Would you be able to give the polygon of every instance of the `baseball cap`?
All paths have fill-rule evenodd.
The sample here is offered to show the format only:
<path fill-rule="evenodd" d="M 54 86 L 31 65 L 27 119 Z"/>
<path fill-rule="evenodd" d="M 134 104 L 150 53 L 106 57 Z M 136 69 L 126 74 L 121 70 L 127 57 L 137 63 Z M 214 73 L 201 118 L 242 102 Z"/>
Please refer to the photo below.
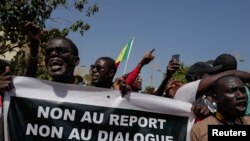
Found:
<path fill-rule="evenodd" d="M 187 72 L 185 78 L 186 76 L 186 78 L 189 82 L 194 81 L 200 79 L 198 78 L 204 74 L 212 74 L 216 72 L 223 67 L 221 66 L 223 65 L 212 66 L 207 63 L 203 62 L 198 62 L 192 65 L 191 66 Z"/>
<path fill-rule="evenodd" d="M 221 66 L 223 67 L 219 70 L 220 72 L 230 70 L 236 70 L 237 68 L 237 62 L 236 58 L 232 55 L 224 53 L 224 54 L 219 55 L 215 60 L 214 59 L 213 66 L 223 65 Z"/>

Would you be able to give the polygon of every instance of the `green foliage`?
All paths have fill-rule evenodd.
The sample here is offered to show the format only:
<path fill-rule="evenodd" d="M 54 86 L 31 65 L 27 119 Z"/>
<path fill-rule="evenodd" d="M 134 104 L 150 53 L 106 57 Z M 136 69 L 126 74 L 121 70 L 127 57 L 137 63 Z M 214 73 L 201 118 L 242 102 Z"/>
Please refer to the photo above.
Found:
<path fill-rule="evenodd" d="M 59 7 L 68 10 L 73 7 L 76 10 L 81 13 L 85 13 L 85 16 L 88 17 L 99 11 L 98 4 L 88 5 L 87 0 L 73 0 L 75 1 L 67 0 L 10 0 L 1 0 L 0 5 L 0 31 L 3 31 L 4 34 L 0 36 L 0 42 L 1 40 L 0 49 L 0 54 L 4 54 L 6 52 L 11 51 L 15 48 L 21 48 L 27 42 L 24 29 L 24 25 L 25 21 L 31 21 L 36 23 L 42 28 L 46 28 L 45 22 L 51 18 L 51 13 Z M 74 22 L 70 23 L 68 27 L 62 27 L 62 29 L 55 29 L 51 30 L 53 31 L 46 32 L 45 36 L 50 35 L 59 35 L 66 35 L 70 32 L 74 32 L 78 31 L 81 35 L 91 27 L 81 19 Z M 42 42 L 46 41 L 47 37 L 43 37 Z M 74 7 L 69 4 L 74 2 Z M 83 9 L 87 9 L 84 12 Z M 59 25 L 62 25 L 61 21 Z M 56 34 L 55 30 L 57 30 Z"/>
<path fill-rule="evenodd" d="M 152 86 L 146 86 L 144 91 L 143 92 L 143 93 L 148 94 L 153 94 L 155 88 Z"/>
<path fill-rule="evenodd" d="M 52 80 L 51 76 L 46 72 L 44 70 L 43 72 L 39 72 L 41 73 L 37 76 L 37 78 L 45 80 Z"/>
<path fill-rule="evenodd" d="M 181 69 L 177 70 L 177 73 L 176 71 L 171 79 L 174 80 L 180 80 L 183 84 L 187 83 L 187 81 L 185 77 L 186 72 L 188 71 L 189 67 L 187 66 L 183 63 L 180 64 L 180 68 Z M 165 77 L 165 75 L 167 74 L 163 73 L 163 77 Z"/>
<path fill-rule="evenodd" d="M 13 57 L 15 58 L 12 58 L 10 63 L 11 69 L 11 73 L 14 75 L 23 75 L 25 71 L 26 62 L 25 61 L 25 52 L 21 50 L 22 51 L 17 52 L 16 56 Z"/>
<path fill-rule="evenodd" d="M 18 51 L 16 55 L 11 59 L 10 64 L 11 68 L 11 72 L 13 75 L 20 76 L 24 75 L 26 70 L 26 64 L 25 55 L 26 55 L 24 51 L 23 50 L 19 50 L 21 51 Z M 38 65 L 38 67 L 36 75 L 37 78 L 48 80 L 51 80 L 51 78 L 48 74 L 45 68 L 41 66 Z M 42 61 L 40 60 L 44 58 L 39 58 L 37 59 L 41 61 L 40 62 Z"/>
<path fill-rule="evenodd" d="M 173 75 L 172 79 L 175 80 L 180 80 L 183 84 L 187 83 L 187 81 L 185 77 L 185 75 L 187 71 L 189 68 L 190 67 L 183 65 L 185 64 L 181 64 L 181 66 L 179 70 Z"/>

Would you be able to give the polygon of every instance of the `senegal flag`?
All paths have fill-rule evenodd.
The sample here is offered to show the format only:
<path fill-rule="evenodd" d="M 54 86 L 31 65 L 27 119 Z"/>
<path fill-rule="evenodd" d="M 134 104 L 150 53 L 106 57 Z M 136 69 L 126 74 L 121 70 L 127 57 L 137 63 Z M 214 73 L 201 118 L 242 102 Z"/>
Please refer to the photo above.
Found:
<path fill-rule="evenodd" d="M 128 59 L 128 57 L 130 53 L 130 51 L 132 47 L 134 38 L 132 38 L 122 49 L 122 50 L 117 58 L 115 62 L 116 67 L 117 69 L 121 61 Z"/>

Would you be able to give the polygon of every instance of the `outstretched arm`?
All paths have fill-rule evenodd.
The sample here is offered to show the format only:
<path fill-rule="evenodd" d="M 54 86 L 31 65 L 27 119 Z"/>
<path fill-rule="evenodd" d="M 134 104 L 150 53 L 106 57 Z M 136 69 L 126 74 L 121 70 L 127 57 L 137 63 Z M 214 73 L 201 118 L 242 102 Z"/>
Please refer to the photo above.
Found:
<path fill-rule="evenodd" d="M 154 94 L 158 96 L 162 96 L 164 92 L 165 88 L 168 83 L 168 82 L 172 77 L 175 72 L 180 68 L 180 64 L 174 60 L 171 59 L 169 62 L 169 64 L 168 64 L 165 77 L 160 85 Z"/>
<path fill-rule="evenodd" d="M 26 21 L 25 24 L 25 29 L 28 39 L 30 42 L 30 51 L 28 57 L 27 69 L 24 75 L 27 76 L 31 77 L 35 77 L 37 71 L 38 55 L 39 50 L 40 40 L 41 31 L 39 27 L 33 23 L 32 22 Z"/>
<path fill-rule="evenodd" d="M 234 76 L 238 77 L 244 82 L 250 82 L 250 73 L 244 71 L 236 70 L 231 70 L 223 72 L 217 74 L 208 76 L 202 79 L 199 84 L 196 96 L 196 98 L 198 98 L 208 90 L 218 78 L 225 76 L 233 75 Z"/>
<path fill-rule="evenodd" d="M 131 86 L 139 74 L 143 66 L 149 63 L 154 59 L 154 54 L 153 56 L 154 49 L 144 55 L 143 57 L 136 67 L 129 73 L 128 72 L 128 76 L 127 76 L 125 81 L 126 83 L 127 84 Z"/>

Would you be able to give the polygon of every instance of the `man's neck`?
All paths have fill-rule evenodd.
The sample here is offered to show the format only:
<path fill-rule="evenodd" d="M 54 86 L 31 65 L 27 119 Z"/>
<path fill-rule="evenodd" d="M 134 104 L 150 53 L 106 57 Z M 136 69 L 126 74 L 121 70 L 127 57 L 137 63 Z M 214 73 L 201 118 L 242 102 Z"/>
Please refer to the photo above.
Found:
<path fill-rule="evenodd" d="M 242 125 L 243 123 L 241 119 L 241 116 L 226 115 L 221 112 L 216 112 L 214 116 L 216 116 L 214 117 L 222 123 L 228 125 L 232 125 L 237 124 Z"/>

